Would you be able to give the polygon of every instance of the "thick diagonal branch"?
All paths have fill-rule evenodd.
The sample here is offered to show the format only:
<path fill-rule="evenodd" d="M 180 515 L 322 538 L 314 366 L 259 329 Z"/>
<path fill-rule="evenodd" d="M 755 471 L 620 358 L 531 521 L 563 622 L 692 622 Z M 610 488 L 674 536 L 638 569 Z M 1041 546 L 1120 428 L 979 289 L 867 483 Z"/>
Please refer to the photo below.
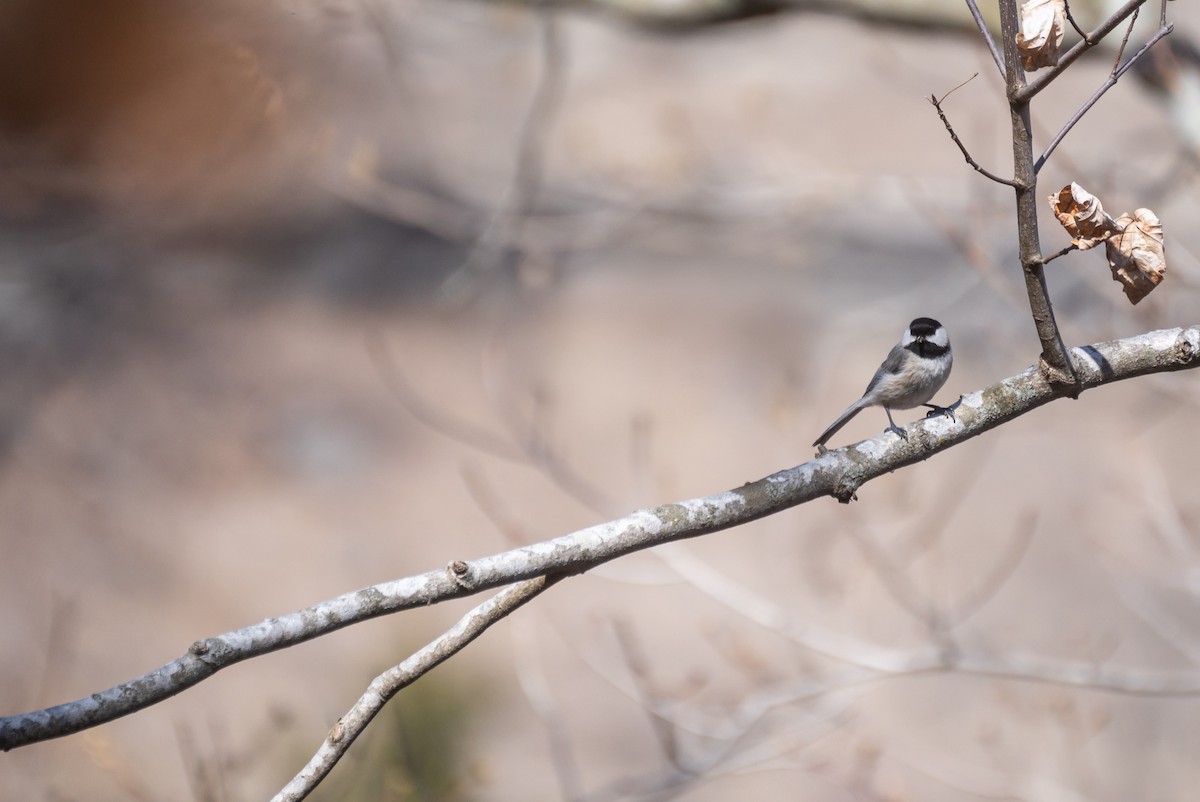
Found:
<path fill-rule="evenodd" d="M 0 718 L 0 749 L 6 750 L 77 732 L 143 709 L 192 687 L 222 668 L 312 639 L 374 617 L 478 593 L 485 590 L 546 575 L 578 573 L 641 549 L 734 527 L 822 497 L 849 501 L 860 487 L 875 478 L 919 462 L 1066 395 L 1062 386 L 1051 383 L 1037 366 L 963 398 L 954 418 L 936 417 L 910 426 L 906 442 L 890 434 L 824 454 L 813 460 L 725 492 L 648 509 L 553 539 L 471 561 L 454 561 L 446 568 L 365 588 L 304 609 L 195 643 L 182 657 L 139 678 L 56 707 Z M 1200 327 L 1158 331 L 1071 350 L 1080 391 L 1151 373 L 1200 367 Z"/>

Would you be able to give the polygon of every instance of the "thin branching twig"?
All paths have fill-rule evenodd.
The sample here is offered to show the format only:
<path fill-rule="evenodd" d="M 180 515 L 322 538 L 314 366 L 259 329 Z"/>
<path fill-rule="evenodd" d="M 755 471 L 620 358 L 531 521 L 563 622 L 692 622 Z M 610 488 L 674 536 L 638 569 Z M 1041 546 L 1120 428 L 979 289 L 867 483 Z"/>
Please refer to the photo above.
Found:
<path fill-rule="evenodd" d="M 518 616 L 513 618 L 513 627 L 515 671 L 518 684 L 530 707 L 539 719 L 546 734 L 552 767 L 559 785 L 560 797 L 566 801 L 578 800 L 582 795 L 582 782 L 579 762 L 571 745 L 567 718 L 554 696 L 544 664 L 540 658 L 534 625 L 527 617 Z"/>
<path fill-rule="evenodd" d="M 519 239 L 520 228 L 535 206 L 542 189 L 546 157 L 546 141 L 550 127 L 561 105 L 566 81 L 566 64 L 567 52 L 555 3 L 548 0 L 539 0 L 534 5 L 537 13 L 540 39 L 541 71 L 529 107 L 518 134 L 514 171 L 507 192 L 466 259 L 443 283 L 442 290 L 447 297 L 457 299 L 478 293 L 478 281 L 498 266 L 508 253 L 505 243 Z"/>
<path fill-rule="evenodd" d="M 1066 255 L 1078 249 L 1078 245 L 1072 243 L 1047 257 L 1043 258 L 1042 263 L 1044 265 L 1058 258 Z"/>
<path fill-rule="evenodd" d="M 1135 25 L 1140 13 L 1140 7 L 1131 15 L 1130 20 L 1115 57 L 1111 72 L 1115 74 L 1119 67 Z"/>
<path fill-rule="evenodd" d="M 589 507 L 609 513 L 614 506 L 601 490 L 560 457 L 549 445 L 540 429 L 541 421 L 536 421 L 524 432 L 513 431 L 510 438 L 448 412 L 427 400 L 406 378 L 393 351 L 378 332 L 372 330 L 365 339 L 368 354 L 386 388 L 405 410 L 427 428 L 476 450 L 507 461 L 537 467 L 572 497 Z"/>
<path fill-rule="evenodd" d="M 1040 170 L 1061 142 L 1072 129 L 1108 90 L 1112 88 L 1130 67 L 1164 37 L 1172 32 L 1174 26 L 1169 24 L 1159 29 L 1125 64 L 1120 64 L 1120 53 L 1108 78 L 1090 98 L 1078 109 L 1049 143 L 1034 165 L 1035 172 Z M 1132 24 L 1127 32 L 1121 46 L 1122 53 L 1132 28 Z"/>
<path fill-rule="evenodd" d="M 973 158 L 958 136 L 943 110 L 941 104 L 952 93 L 976 77 L 979 73 L 976 73 L 947 92 L 940 99 L 935 95 L 930 94 L 929 101 L 937 112 L 947 131 L 969 165 L 978 172 L 993 181 L 1009 186 L 1016 186 L 1013 181 L 1000 177 L 984 168 Z"/>
<path fill-rule="evenodd" d="M 1095 29 L 1083 36 L 1083 39 L 1060 56 L 1057 64 L 1045 70 L 1034 79 L 1014 90 L 1010 89 L 1009 96 L 1013 101 L 1027 102 L 1044 89 L 1081 56 L 1097 44 L 1147 1 L 1145 0 L 1128 0 L 1121 7 Z M 1009 60 L 1006 53 L 1006 65 Z"/>
<path fill-rule="evenodd" d="M 1076 21 L 1071 11 L 1069 3 L 1064 0 L 1064 12 L 1066 18 L 1076 32 L 1084 41 L 1088 41 L 1088 33 L 1084 31 Z"/>

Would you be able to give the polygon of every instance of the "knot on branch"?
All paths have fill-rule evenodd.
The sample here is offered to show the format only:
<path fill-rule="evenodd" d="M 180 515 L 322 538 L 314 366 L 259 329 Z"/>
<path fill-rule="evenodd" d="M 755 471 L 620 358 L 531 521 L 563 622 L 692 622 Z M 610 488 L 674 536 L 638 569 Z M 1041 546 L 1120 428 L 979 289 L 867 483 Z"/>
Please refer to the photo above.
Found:
<path fill-rule="evenodd" d="M 1193 328 L 1183 330 L 1172 347 L 1172 357 L 1179 366 L 1190 366 L 1200 360 L 1200 341 L 1200 330 Z"/>
<path fill-rule="evenodd" d="M 222 644 L 212 638 L 196 640 L 188 649 L 188 653 L 199 660 L 203 664 L 211 668 L 218 662 L 217 648 Z"/>
<path fill-rule="evenodd" d="M 843 476 L 835 485 L 832 494 L 837 499 L 839 503 L 848 504 L 852 501 L 857 499 L 856 492 L 861 483 L 860 481 Z"/>
<path fill-rule="evenodd" d="M 471 573 L 469 564 L 461 560 L 453 560 L 447 567 L 451 577 L 456 584 L 464 588 L 469 589 L 472 584 L 470 581 Z"/>
<path fill-rule="evenodd" d="M 213 637 L 195 641 L 188 649 L 188 653 L 210 669 L 214 671 L 226 664 L 230 651 L 229 645 L 220 638 Z"/>

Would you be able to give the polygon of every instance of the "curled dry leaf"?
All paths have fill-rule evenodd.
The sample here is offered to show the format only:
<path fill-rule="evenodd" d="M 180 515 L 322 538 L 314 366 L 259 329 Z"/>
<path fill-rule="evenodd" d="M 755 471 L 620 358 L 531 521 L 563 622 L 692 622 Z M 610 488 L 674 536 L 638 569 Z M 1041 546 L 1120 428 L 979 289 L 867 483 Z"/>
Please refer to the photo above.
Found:
<path fill-rule="evenodd" d="M 1121 230 L 1115 221 L 1105 213 L 1099 199 L 1073 182 L 1048 198 L 1058 220 L 1072 238 L 1072 243 L 1082 251 L 1106 241 Z"/>
<path fill-rule="evenodd" d="M 1139 209 L 1114 219 L 1105 213 L 1100 200 L 1077 184 L 1073 182 L 1048 198 L 1057 218 L 1072 238 L 1072 243 L 1082 251 L 1104 242 L 1113 278 L 1120 283 L 1131 303 L 1136 304 L 1162 281 L 1166 271 L 1163 230 L 1160 221 L 1150 209 Z"/>
<path fill-rule="evenodd" d="M 1020 30 L 1016 38 L 1023 66 L 1027 71 L 1057 64 L 1065 27 L 1065 0 L 1027 0 L 1020 7 Z"/>
<path fill-rule="evenodd" d="M 1131 303 L 1136 304 L 1157 286 L 1163 279 L 1166 271 L 1163 229 L 1160 221 L 1151 210 L 1142 208 L 1119 217 L 1115 222 L 1119 230 L 1106 241 L 1107 256 L 1114 280 L 1119 282 Z"/>

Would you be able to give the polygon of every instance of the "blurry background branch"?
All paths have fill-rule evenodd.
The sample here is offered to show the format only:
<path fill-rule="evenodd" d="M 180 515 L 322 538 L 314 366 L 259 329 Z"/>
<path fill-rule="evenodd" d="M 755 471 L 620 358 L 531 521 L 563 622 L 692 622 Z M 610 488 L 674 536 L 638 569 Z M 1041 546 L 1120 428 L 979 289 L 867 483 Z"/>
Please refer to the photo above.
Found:
<path fill-rule="evenodd" d="M 566 202 L 586 205 L 587 211 L 562 211 L 563 198 L 540 192 L 544 140 L 564 90 L 567 47 L 555 18 L 564 9 L 587 9 L 614 15 L 657 31 L 667 28 L 698 33 L 734 20 L 788 12 L 846 16 L 882 25 L 920 26 L 923 31 L 936 30 L 996 46 L 994 34 L 1005 44 L 999 8 L 1010 9 L 1015 27 L 1017 0 L 985 5 L 940 0 L 879 3 L 875 0 L 693 0 L 683 2 L 651 0 L 531 0 L 526 4 L 537 16 L 541 30 L 541 69 L 529 108 L 520 130 L 511 184 L 493 210 L 483 209 L 444 186 L 428 186 L 419 181 L 398 182 L 367 173 L 356 173 L 348 180 L 336 170 L 324 180 L 332 192 L 386 217 L 408 223 L 455 241 L 472 243 L 468 258 L 447 284 L 448 292 L 460 291 L 466 278 L 516 252 L 552 260 L 565 252 L 591 249 L 614 240 L 638 215 L 660 214 L 677 217 L 682 210 L 623 198 L 619 203 L 601 195 L 580 194 Z M 1063 126 L 1035 162 L 1034 175 L 1076 122 L 1130 67 L 1168 105 L 1182 141 L 1194 153 L 1200 152 L 1200 55 L 1194 43 L 1184 35 L 1164 43 L 1153 58 L 1142 57 L 1173 28 L 1164 20 L 1160 27 Z M 1012 89 L 1015 114 L 1077 59 L 1091 51 L 1102 51 L 1110 56 L 1122 49 L 1121 38 L 1110 35 L 1149 0 L 1076 0 L 1070 16 L 1102 19 L 1085 38 L 1062 54 L 1059 64 L 1037 74 L 1027 85 Z M 1061 344 L 1051 330 L 1052 318 L 1048 303 L 1039 305 L 1039 333 L 1057 371 L 1068 371 Z M 969 163 L 993 180 L 1008 181 L 980 168 L 963 148 Z M 1039 283 L 1032 280 L 1026 291 L 1040 295 Z M 993 52 L 1002 61 L 1002 46 Z"/>

